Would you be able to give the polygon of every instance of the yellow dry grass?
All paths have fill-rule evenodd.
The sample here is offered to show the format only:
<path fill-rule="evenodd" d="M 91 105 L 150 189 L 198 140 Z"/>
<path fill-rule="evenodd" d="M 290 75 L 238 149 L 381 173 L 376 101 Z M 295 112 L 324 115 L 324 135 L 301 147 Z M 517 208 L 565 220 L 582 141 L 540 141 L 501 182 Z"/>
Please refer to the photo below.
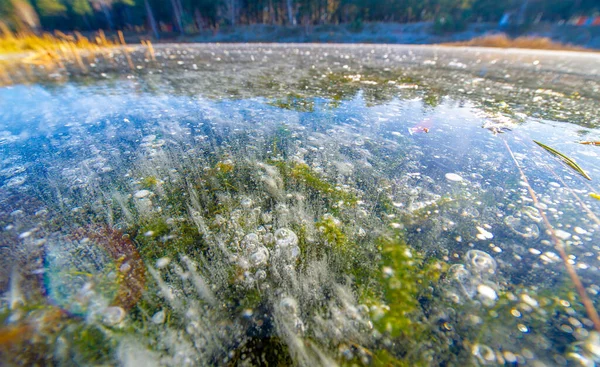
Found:
<path fill-rule="evenodd" d="M 100 56 L 113 65 L 115 54 L 123 54 L 130 69 L 134 70 L 134 64 L 130 53 L 131 49 L 126 43 L 123 34 L 120 30 L 114 40 L 107 38 L 103 31 L 101 31 L 89 38 L 77 32 L 66 34 L 56 30 L 53 34 L 47 33 L 40 35 L 30 32 L 13 33 L 0 21 L 0 55 L 8 56 L 0 59 L 0 86 L 12 84 L 14 75 L 10 72 L 17 66 L 21 66 L 21 74 L 30 74 L 32 65 L 40 66 L 49 72 L 58 68 L 63 70 L 66 65 L 75 65 L 85 73 L 89 65 L 96 56 Z M 146 48 L 148 58 L 155 62 L 155 53 L 150 40 L 141 41 Z"/>
<path fill-rule="evenodd" d="M 56 31 L 54 34 L 46 33 L 39 35 L 30 32 L 16 33 L 11 32 L 6 26 L 0 23 L 0 54 L 27 54 L 29 58 L 33 55 L 65 56 L 76 52 L 87 51 L 94 53 L 101 51 L 102 48 L 112 47 L 117 45 L 116 43 L 106 39 L 103 32 L 99 32 L 94 41 L 91 41 L 86 37 L 77 32 L 72 35 Z"/>
<path fill-rule="evenodd" d="M 576 51 L 590 51 L 589 49 L 561 43 L 553 41 L 549 38 L 545 37 L 523 36 L 524 37 L 511 38 L 504 34 L 498 34 L 494 35 L 489 35 L 475 38 L 470 41 L 449 43 L 446 45 L 455 46 L 470 46 L 483 47 L 506 48 L 521 48 L 530 49 L 553 50 Z"/>

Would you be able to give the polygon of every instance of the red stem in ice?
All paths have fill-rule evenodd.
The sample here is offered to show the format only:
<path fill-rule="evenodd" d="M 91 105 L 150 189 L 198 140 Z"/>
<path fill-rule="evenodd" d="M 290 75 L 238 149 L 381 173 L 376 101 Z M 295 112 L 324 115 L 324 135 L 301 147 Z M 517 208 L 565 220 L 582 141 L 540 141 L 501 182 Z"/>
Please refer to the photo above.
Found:
<path fill-rule="evenodd" d="M 566 252 L 564 246 L 560 240 L 556 235 L 555 231 L 544 212 L 541 208 L 535 192 L 529 183 L 527 178 L 508 144 L 505 139 L 502 139 L 503 142 L 511 156 L 520 173 L 521 178 L 525 183 L 528 191 L 534 203 L 534 205 L 538 210 L 546 228 L 548 229 L 555 247 L 559 253 L 562 259 L 571 280 L 575 287 L 588 316 L 593 323 L 596 330 L 600 332 L 600 318 L 595 308 L 573 266 L 570 262 Z"/>

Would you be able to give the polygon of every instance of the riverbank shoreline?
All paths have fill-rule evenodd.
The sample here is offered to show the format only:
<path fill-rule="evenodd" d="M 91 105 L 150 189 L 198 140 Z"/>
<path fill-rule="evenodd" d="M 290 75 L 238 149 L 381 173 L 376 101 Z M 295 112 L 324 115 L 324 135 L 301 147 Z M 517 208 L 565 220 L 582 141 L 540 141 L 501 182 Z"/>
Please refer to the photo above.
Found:
<path fill-rule="evenodd" d="M 351 24 L 312 26 L 298 26 L 294 27 L 267 25 L 242 25 L 231 28 L 222 28 L 216 31 L 210 30 L 203 31 L 197 34 L 183 36 L 173 33 L 163 34 L 160 39 L 153 42 L 168 43 L 176 42 L 189 43 L 350 43 L 395 44 L 437 44 L 465 42 L 484 36 L 504 34 L 511 38 L 524 37 L 535 37 L 546 38 L 558 43 L 591 49 L 600 49 L 600 26 L 587 26 L 561 25 L 549 23 L 540 23 L 521 29 L 503 29 L 495 23 L 477 23 L 469 24 L 464 31 L 436 34 L 433 23 L 427 22 L 402 24 L 398 23 L 365 23 L 359 28 Z"/>

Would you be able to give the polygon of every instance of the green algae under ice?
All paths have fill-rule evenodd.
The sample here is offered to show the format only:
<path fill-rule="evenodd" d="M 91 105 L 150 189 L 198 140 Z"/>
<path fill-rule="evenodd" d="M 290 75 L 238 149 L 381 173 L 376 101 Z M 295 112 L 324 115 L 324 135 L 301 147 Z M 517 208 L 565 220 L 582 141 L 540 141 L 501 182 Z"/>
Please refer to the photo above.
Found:
<path fill-rule="evenodd" d="M 395 46 L 236 46 L 156 46 L 156 61 L 146 59 L 142 48 L 131 51 L 134 71 L 121 58 L 90 60 L 85 72 L 71 64 L 51 75 L 16 64 L 7 69 L 18 84 L 0 88 L 0 285 L 0 357 L 3 365 L 235 366 L 292 365 L 457 366 L 462 365 L 593 366 L 600 363 L 600 338 L 594 318 L 565 269 L 565 261 L 575 271 L 593 308 L 599 308 L 599 202 L 589 195 L 600 191 L 600 148 L 579 141 L 599 141 L 600 70 L 588 68 L 600 58 L 592 54 L 533 53 Z M 587 182 L 532 141 L 543 141 L 575 160 L 593 180 Z"/>

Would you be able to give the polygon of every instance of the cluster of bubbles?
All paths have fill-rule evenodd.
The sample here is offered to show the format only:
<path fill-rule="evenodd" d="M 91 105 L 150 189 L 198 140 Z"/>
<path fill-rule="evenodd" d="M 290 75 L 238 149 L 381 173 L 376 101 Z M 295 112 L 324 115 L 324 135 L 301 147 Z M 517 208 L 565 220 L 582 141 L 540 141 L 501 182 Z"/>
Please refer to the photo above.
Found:
<path fill-rule="evenodd" d="M 504 224 L 515 234 L 526 239 L 537 239 L 540 235 L 540 230 L 538 226 L 542 219 L 537 208 L 530 206 L 526 206 L 517 211 L 512 215 L 506 216 L 504 219 Z"/>
<path fill-rule="evenodd" d="M 298 258 L 300 254 L 300 249 L 298 245 L 298 237 L 294 232 L 286 228 L 282 228 L 275 231 L 274 236 L 274 243 L 273 258 L 274 262 L 278 262 L 287 268 L 292 267 L 295 262 Z"/>
<path fill-rule="evenodd" d="M 447 278 L 450 285 L 446 290 L 446 297 L 456 303 L 460 304 L 470 300 L 478 300 L 485 306 L 490 307 L 494 305 L 498 297 L 497 292 L 499 288 L 499 284 L 494 281 L 497 267 L 497 264 L 493 257 L 487 253 L 479 250 L 469 250 L 464 257 L 464 264 L 455 264 L 450 267 L 448 271 Z"/>
<path fill-rule="evenodd" d="M 290 228 L 281 228 L 271 231 L 262 225 L 257 231 L 247 234 L 240 243 L 239 251 L 234 257 L 238 266 L 244 270 L 244 284 L 249 288 L 257 286 L 264 291 L 272 288 L 276 289 L 293 280 L 296 275 L 296 265 L 299 259 L 300 253 L 299 241 L 297 236 Z M 283 295 L 276 306 L 276 311 L 279 315 L 281 320 L 285 320 L 285 324 L 295 333 L 304 333 L 305 326 L 300 316 L 298 303 L 292 296 Z"/>
<path fill-rule="evenodd" d="M 257 233 L 250 233 L 245 236 L 240 245 L 240 251 L 237 256 L 237 263 L 240 268 L 244 270 L 245 283 L 250 287 L 266 279 L 269 262 L 271 254 L 265 245 L 271 242 L 273 236 L 271 232 L 266 234 L 264 230 Z"/>
<path fill-rule="evenodd" d="M 276 313 L 280 321 L 279 324 L 286 328 L 286 331 L 295 334 L 300 335 L 304 334 L 305 330 L 305 326 L 300 315 L 300 310 L 297 301 L 293 297 L 287 296 L 283 296 L 280 301 L 277 305 L 276 309 Z"/>
<path fill-rule="evenodd" d="M 232 347 L 230 343 L 240 340 L 242 331 L 239 325 L 233 325 L 221 308 L 216 307 L 214 292 L 197 268 L 197 264 L 187 257 L 183 255 L 180 263 L 172 260 L 167 257 L 161 258 L 155 263 L 156 268 L 149 267 L 149 272 L 158 284 L 160 294 L 166 303 L 151 316 L 151 322 L 148 326 L 156 334 L 155 349 L 163 352 L 161 357 L 157 358 L 158 365 L 181 366 L 194 366 L 211 360 L 216 356 L 226 355 L 228 349 Z M 183 327 L 172 327 L 166 324 L 167 315 L 186 321 Z M 218 269 L 212 269 L 215 282 L 220 276 Z M 163 277 L 172 277 L 167 282 Z"/>
<path fill-rule="evenodd" d="M 351 290 L 346 287 L 341 286 L 337 286 L 334 291 L 337 297 L 329 303 L 329 314 L 325 317 L 321 316 L 317 316 L 315 326 L 313 330 L 315 337 L 324 343 L 333 342 L 339 344 L 340 353 L 346 359 L 351 359 L 355 357 L 361 358 L 366 365 L 368 362 L 368 356 L 364 354 L 364 350 L 352 348 L 345 340 L 350 340 L 359 341 L 364 345 L 369 343 L 368 339 L 373 340 L 373 336 L 376 336 L 370 314 L 372 313 L 367 305 L 358 303 L 353 299 Z"/>

